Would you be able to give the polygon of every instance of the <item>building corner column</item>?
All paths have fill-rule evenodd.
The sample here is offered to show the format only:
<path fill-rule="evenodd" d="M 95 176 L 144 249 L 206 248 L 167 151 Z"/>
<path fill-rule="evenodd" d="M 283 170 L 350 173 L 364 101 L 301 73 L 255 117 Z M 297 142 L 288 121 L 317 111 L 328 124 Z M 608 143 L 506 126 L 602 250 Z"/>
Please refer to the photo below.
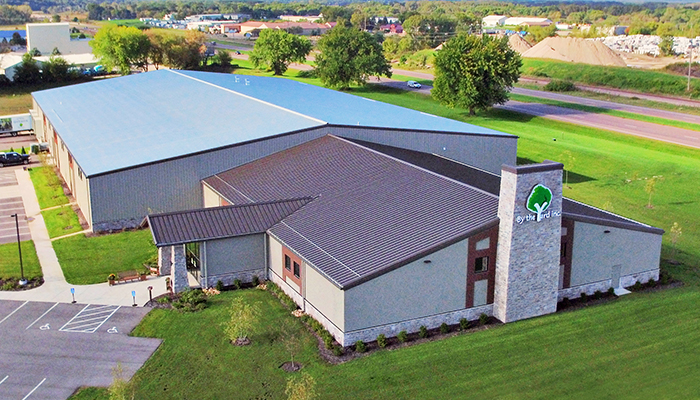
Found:
<path fill-rule="evenodd" d="M 171 247 L 172 256 L 171 257 L 172 262 L 171 275 L 171 284 L 174 293 L 178 293 L 190 288 L 189 287 L 188 276 L 186 261 L 185 245 L 175 245 Z"/>
<path fill-rule="evenodd" d="M 172 255 L 172 250 L 171 246 L 164 246 L 162 247 L 158 247 L 158 271 L 159 275 L 171 275 Z"/>
<path fill-rule="evenodd" d="M 516 167 L 504 165 L 502 169 L 498 216 L 500 217 L 494 296 L 494 316 L 505 323 L 556 312 L 559 276 L 561 232 L 562 192 L 562 179 L 563 165 L 552 161 L 546 161 L 542 163 Z"/>

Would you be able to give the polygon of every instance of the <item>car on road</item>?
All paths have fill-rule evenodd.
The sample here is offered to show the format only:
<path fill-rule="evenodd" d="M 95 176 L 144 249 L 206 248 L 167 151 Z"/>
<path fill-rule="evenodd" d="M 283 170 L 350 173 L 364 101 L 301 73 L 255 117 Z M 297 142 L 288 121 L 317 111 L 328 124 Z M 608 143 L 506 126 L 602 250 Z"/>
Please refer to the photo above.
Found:
<path fill-rule="evenodd" d="M 0 153 L 0 167 L 9 166 L 7 165 L 28 164 L 30 161 L 30 156 L 26 154 L 20 154 L 16 152 L 7 152 L 5 153 Z"/>
<path fill-rule="evenodd" d="M 408 81 L 407 84 L 408 87 L 413 88 L 421 88 L 421 84 L 415 81 Z"/>

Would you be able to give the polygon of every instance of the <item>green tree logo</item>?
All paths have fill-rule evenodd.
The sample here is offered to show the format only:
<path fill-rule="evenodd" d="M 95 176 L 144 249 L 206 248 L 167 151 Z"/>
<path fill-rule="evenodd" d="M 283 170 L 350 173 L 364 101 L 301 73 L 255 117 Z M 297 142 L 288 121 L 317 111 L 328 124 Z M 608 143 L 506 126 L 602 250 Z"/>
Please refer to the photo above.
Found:
<path fill-rule="evenodd" d="M 543 185 L 537 184 L 532 190 L 527 200 L 526 207 L 530 211 L 537 214 L 537 222 L 541 221 L 541 216 L 544 211 L 548 209 L 551 203 L 552 199 L 552 193 L 550 189 Z"/>

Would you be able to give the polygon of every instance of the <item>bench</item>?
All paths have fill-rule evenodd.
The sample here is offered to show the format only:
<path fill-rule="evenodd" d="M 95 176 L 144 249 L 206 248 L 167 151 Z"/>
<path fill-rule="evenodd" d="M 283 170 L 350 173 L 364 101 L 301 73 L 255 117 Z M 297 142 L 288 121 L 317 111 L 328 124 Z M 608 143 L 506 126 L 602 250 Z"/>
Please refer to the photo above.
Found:
<path fill-rule="evenodd" d="M 121 272 L 117 274 L 117 281 L 120 282 L 124 282 L 138 280 L 142 280 L 141 276 L 138 271 L 132 270 L 134 271 L 131 271 Z"/>

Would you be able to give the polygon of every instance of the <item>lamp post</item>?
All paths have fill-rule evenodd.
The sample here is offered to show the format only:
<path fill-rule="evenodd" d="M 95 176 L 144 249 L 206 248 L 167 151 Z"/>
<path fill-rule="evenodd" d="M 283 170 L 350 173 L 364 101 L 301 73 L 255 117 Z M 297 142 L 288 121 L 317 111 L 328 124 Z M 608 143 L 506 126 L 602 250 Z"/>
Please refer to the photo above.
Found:
<path fill-rule="evenodd" d="M 18 249 L 20 263 L 20 267 L 21 277 L 19 282 L 20 286 L 24 286 L 28 283 L 24 276 L 23 269 L 23 263 L 21 249 L 20 234 L 18 221 L 18 217 L 19 217 L 17 213 L 10 215 L 10 217 L 15 217 Z"/>

